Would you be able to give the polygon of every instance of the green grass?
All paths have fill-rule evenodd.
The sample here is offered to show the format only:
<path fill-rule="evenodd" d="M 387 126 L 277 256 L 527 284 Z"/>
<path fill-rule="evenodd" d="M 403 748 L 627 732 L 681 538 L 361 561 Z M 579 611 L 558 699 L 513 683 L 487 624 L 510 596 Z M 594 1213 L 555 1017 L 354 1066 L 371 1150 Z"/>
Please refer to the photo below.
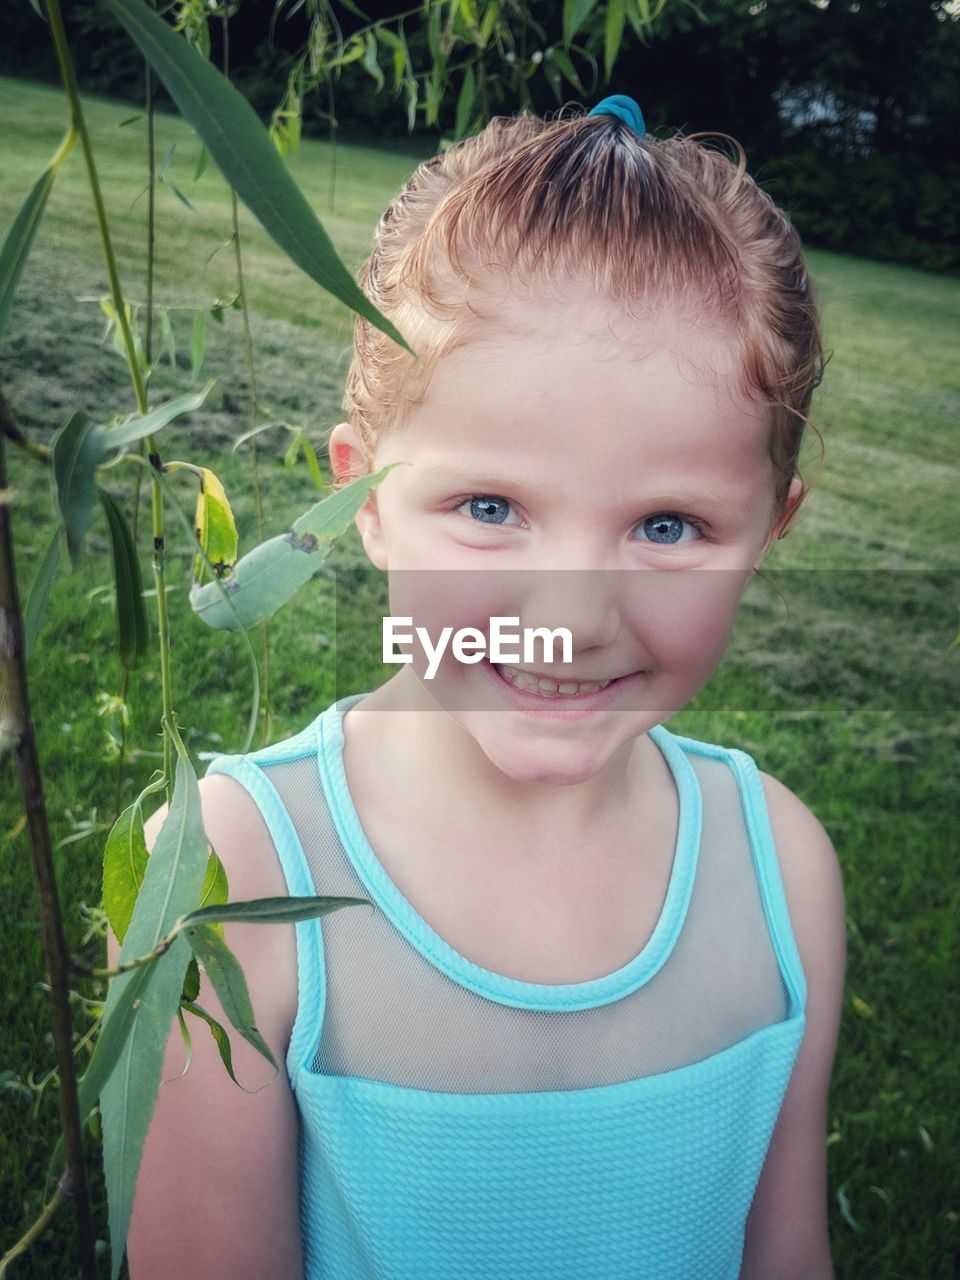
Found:
<path fill-rule="evenodd" d="M 813 413 L 826 438 L 826 461 L 799 520 L 767 562 L 769 582 L 751 587 L 728 661 L 703 695 L 671 723 L 679 731 L 745 748 L 810 804 L 835 839 L 847 884 L 850 955 L 844 1017 L 830 1108 L 830 1203 L 836 1274 L 852 1280 L 939 1280 L 956 1274 L 958 1220 L 958 1009 L 956 1000 L 958 663 L 958 534 L 960 281 L 812 251 L 832 361 Z M 99 956 L 100 939 L 84 943 L 81 904 L 96 905 L 102 838 L 116 804 L 117 776 L 96 697 L 119 692 L 105 531 L 98 513 L 81 568 L 58 580 L 29 672 L 52 826 L 71 942 L 80 955 Z M 133 409 L 124 363 L 101 345 L 102 315 L 78 297 L 107 291 L 79 152 L 55 187 L 0 353 L 0 384 L 29 438 L 45 442 L 73 407 L 106 417 Z M 34 890 L 11 769 L 0 778 L 0 956 L 2 1205 L 4 1248 L 35 1217 L 57 1124 L 54 1094 L 48 1087 L 37 1104 L 25 1082 L 44 1075 L 51 1061 Z M 317 443 L 337 419 L 351 317 L 287 263 L 246 216 L 243 238 L 263 413 L 303 426 Z M 228 237 L 229 209 L 223 182 L 212 172 L 193 182 L 198 145 L 184 124 L 164 116 L 158 126 L 160 153 L 178 143 L 168 174 L 198 211 L 190 212 L 165 185 L 159 196 L 158 301 L 175 307 L 178 371 L 157 376 L 154 397 L 188 388 L 191 311 L 235 291 L 230 250 L 210 255 Z M 378 669 L 365 651 L 376 588 L 366 582 L 335 630 L 329 572 L 270 624 L 274 737 L 299 729 L 336 694 L 367 685 Z M 193 549 L 171 513 L 169 572 L 176 707 L 194 752 L 238 749 L 245 726 L 251 672 L 237 637 L 207 632 L 185 600 Z M 244 548 L 256 539 L 248 452 L 230 445 L 248 426 L 239 314 L 228 311 L 223 327 L 210 324 L 207 367 L 219 382 L 205 410 L 161 437 L 162 456 L 213 466 L 232 495 Z M 330 149 L 308 142 L 292 167 L 350 265 L 363 258 L 382 205 L 413 165 L 411 155 L 341 146 L 334 213 L 329 213 Z M 129 297 L 143 299 L 143 122 L 118 128 L 130 109 L 91 100 L 87 109 Z M 65 110 L 56 91 L 0 79 L 0 226 L 5 227 L 60 137 Z M 48 476 L 13 449 L 10 462 L 21 596 L 25 594 L 52 526 Z M 285 432 L 261 436 L 267 534 L 277 532 L 317 497 L 304 467 L 284 468 Z M 131 755 L 119 790 L 123 803 L 135 795 L 156 763 L 159 692 L 157 675 L 145 669 L 131 681 Z M 77 1270 L 69 1220 L 63 1213 L 50 1234 L 13 1276 L 64 1278 Z M 340 566 L 359 563 L 358 543 L 350 537 L 335 552 Z M 189 512 L 192 486 L 182 474 L 170 483 Z M 106 1232 L 102 1188 L 95 1185 L 99 1231 Z M 127 494 L 127 473 L 113 473 L 111 487 Z M 816 447 L 805 452 L 805 475 L 816 470 Z M 150 532 L 140 523 L 145 566 Z"/>

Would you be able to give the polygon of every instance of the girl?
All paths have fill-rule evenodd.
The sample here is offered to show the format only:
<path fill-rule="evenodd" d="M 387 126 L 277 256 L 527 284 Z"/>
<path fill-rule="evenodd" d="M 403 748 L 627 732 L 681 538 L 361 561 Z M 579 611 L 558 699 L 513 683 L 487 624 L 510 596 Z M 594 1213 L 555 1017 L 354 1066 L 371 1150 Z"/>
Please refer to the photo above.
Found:
<path fill-rule="evenodd" d="M 391 615 L 473 636 L 473 651 L 448 652 L 430 680 L 421 649 L 374 693 L 342 699 L 294 739 L 250 756 L 216 760 L 204 787 L 204 819 L 237 898 L 316 893 L 363 897 L 373 903 L 288 929 L 229 926 L 266 1039 L 286 1057 L 287 1074 L 248 1094 L 227 1082 L 213 1046 L 198 1042 L 190 1072 L 162 1089 L 141 1172 L 129 1247 L 133 1280 L 183 1275 L 383 1280 L 496 1277 L 817 1280 L 832 1276 L 826 1228 L 826 1100 L 843 988 L 844 910 L 836 859 L 825 830 L 800 800 L 741 753 L 673 736 L 661 723 L 700 690 L 721 658 L 743 589 L 803 498 L 796 457 L 820 362 L 817 320 L 796 232 L 739 166 L 691 138 L 649 139 L 636 104 L 617 98 L 572 121 L 504 120 L 420 167 L 381 221 L 364 288 L 418 351 L 418 361 L 360 321 L 347 391 L 348 420 L 333 431 L 330 456 L 339 481 L 396 462 L 356 521 L 369 558 L 389 575 Z M 570 633 L 570 655 L 492 657 L 481 651 L 495 617 Z M 265 1078 L 259 1058 L 235 1045 L 241 1077 Z M 166 1076 L 177 1075 L 180 1052 L 172 1042 Z"/>

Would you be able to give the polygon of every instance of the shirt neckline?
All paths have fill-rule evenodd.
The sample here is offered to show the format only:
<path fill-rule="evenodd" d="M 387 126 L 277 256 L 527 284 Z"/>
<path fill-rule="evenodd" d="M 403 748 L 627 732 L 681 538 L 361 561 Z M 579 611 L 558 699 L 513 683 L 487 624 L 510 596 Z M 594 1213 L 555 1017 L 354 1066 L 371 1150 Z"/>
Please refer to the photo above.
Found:
<path fill-rule="evenodd" d="M 317 763 L 335 826 L 348 859 L 374 902 L 421 955 L 455 982 L 493 1001 L 514 1006 L 554 1011 L 596 1007 L 619 1000 L 650 981 L 670 957 L 685 919 L 695 877 L 701 837 L 702 799 L 697 776 L 678 741 L 661 724 L 648 732 L 662 753 L 674 779 L 680 805 L 676 845 L 665 900 L 654 930 L 640 952 L 622 967 L 606 975 L 580 983 L 541 984 L 508 977 L 473 963 L 448 944 L 419 914 L 389 876 L 369 842 L 350 793 L 343 760 L 343 716 L 366 694 L 357 694 L 334 703 L 317 721 Z"/>

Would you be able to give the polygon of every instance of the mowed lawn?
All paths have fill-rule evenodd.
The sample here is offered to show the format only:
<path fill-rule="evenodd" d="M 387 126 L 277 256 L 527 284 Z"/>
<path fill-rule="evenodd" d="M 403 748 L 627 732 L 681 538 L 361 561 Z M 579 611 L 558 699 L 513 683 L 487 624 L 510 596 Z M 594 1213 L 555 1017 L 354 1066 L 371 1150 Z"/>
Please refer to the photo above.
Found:
<path fill-rule="evenodd" d="M 773 549 L 764 578 L 750 587 L 728 660 L 697 702 L 670 723 L 679 732 L 745 748 L 813 807 L 836 843 L 847 886 L 849 965 L 841 1040 L 828 1118 L 831 1223 L 837 1274 L 850 1280 L 947 1280 L 958 1268 L 958 1182 L 957 821 L 960 581 L 960 432 L 960 281 L 811 250 L 832 360 L 813 412 L 827 446 L 821 467 L 814 437 L 805 451 L 802 471 L 816 482 L 792 532 Z M 116 810 L 136 796 L 158 761 L 159 678 L 147 665 L 130 679 L 127 762 L 120 778 L 115 757 L 122 672 L 115 654 L 109 552 L 98 510 L 81 567 L 58 578 L 30 665 L 31 691 L 71 944 L 92 962 L 103 954 L 96 916 L 102 843 Z M 123 361 L 102 343 L 105 276 L 79 149 L 57 181 L 0 352 L 0 384 L 25 435 L 43 444 L 76 407 L 103 421 L 135 408 Z M 12 768 L 0 779 L 0 1026 L 1 1246 L 8 1247 L 39 1212 L 57 1121 L 35 893 Z M 244 211 L 242 241 L 255 349 L 259 420 L 303 429 L 318 449 L 338 413 L 351 331 L 350 316 L 287 261 Z M 361 571 L 357 540 L 350 536 L 336 550 L 333 565 L 271 622 L 269 688 L 274 738 L 296 731 L 334 697 L 377 681 L 381 584 Z M 164 360 L 150 388 L 153 402 L 190 388 L 193 314 L 236 292 L 227 189 L 210 168 L 195 182 L 199 145 L 184 123 L 164 115 L 157 124 L 159 158 L 176 146 L 158 193 L 157 304 L 168 309 L 176 346 L 176 372 Z M 240 749 L 252 690 L 249 657 L 240 639 L 207 631 L 189 610 L 190 529 L 170 509 L 168 572 L 175 706 L 200 769 L 211 752 Z M 257 541 L 249 446 L 231 447 L 251 423 L 240 314 L 228 309 L 220 326 L 208 315 L 204 378 L 218 379 L 204 410 L 159 437 L 162 458 L 213 467 L 233 499 L 244 550 Z M 331 147 L 309 141 L 289 163 L 350 267 L 365 257 L 376 217 L 418 158 L 415 148 L 338 147 L 333 208 Z M 131 107 L 90 100 L 89 121 L 128 299 L 144 301 L 145 124 Z M 0 79 L 0 227 L 4 230 L 62 135 L 65 109 L 55 90 Z M 21 598 L 25 596 L 53 527 L 49 477 L 31 458 L 8 446 Z M 259 437 L 267 536 L 278 532 L 318 497 L 304 463 L 283 464 L 291 433 L 280 427 Z M 77 1272 L 70 1222 L 63 1212 L 54 1228 L 12 1275 L 57 1280 Z M 97 989 L 78 983 L 77 1032 L 88 1032 Z M 108 472 L 106 483 L 129 507 L 135 467 Z M 169 485 L 189 519 L 196 487 L 183 471 Z M 148 589 L 150 524 L 142 513 L 139 534 Z M 98 1231 L 107 1232 L 102 1185 L 94 1178 Z"/>

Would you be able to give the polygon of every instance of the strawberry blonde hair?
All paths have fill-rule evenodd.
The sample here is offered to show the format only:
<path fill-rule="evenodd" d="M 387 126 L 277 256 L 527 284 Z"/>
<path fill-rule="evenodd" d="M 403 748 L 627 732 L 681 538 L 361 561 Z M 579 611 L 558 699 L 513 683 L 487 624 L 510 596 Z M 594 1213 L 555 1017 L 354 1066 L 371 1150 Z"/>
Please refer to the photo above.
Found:
<path fill-rule="evenodd" d="M 775 472 L 778 511 L 794 476 L 811 398 L 824 369 L 818 316 L 797 233 L 787 218 L 746 172 L 744 154 L 736 143 L 736 161 L 694 136 L 641 137 L 612 116 L 586 116 L 549 122 L 528 116 L 495 119 L 479 134 L 422 163 L 381 218 L 360 285 L 374 304 L 395 323 L 417 353 L 418 361 L 363 319 L 358 319 L 344 405 L 370 459 L 383 432 L 424 396 L 435 361 L 475 333 L 478 319 L 495 315 L 497 298 L 488 281 L 519 282 L 536 296 L 567 283 L 627 306 L 673 299 L 687 302 L 729 329 L 737 344 L 743 389 L 769 403 L 771 415 L 770 453 Z"/>

